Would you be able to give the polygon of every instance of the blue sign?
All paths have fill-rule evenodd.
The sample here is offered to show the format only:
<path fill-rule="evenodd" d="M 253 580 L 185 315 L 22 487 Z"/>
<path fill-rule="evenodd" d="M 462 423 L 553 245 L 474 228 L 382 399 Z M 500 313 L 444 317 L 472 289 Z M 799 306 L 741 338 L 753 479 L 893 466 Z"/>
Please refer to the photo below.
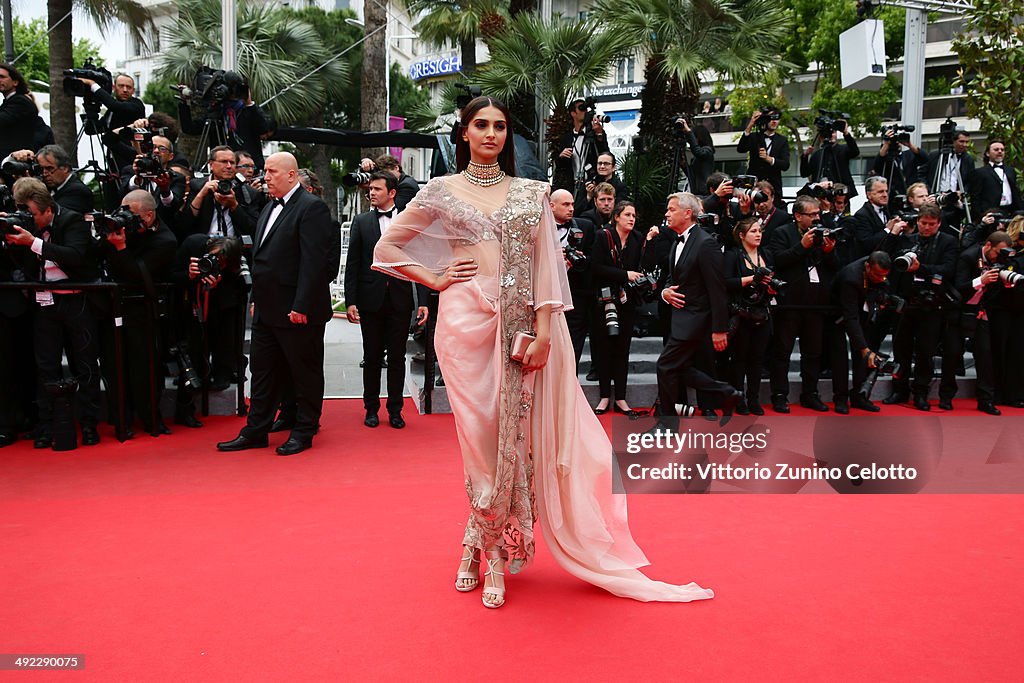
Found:
<path fill-rule="evenodd" d="M 427 78 L 455 73 L 458 73 L 461 69 L 461 62 L 459 54 L 451 54 L 453 55 L 431 57 L 412 63 L 409 68 L 409 76 L 414 80 L 421 80 Z"/>

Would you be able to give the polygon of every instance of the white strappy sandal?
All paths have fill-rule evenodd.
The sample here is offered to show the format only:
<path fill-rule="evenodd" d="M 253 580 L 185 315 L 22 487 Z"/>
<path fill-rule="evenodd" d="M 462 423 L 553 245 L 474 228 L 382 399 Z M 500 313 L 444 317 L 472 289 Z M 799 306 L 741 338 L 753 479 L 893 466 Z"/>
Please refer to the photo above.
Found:
<path fill-rule="evenodd" d="M 460 571 L 458 571 L 455 584 L 456 589 L 460 592 L 470 592 L 476 589 L 479 585 L 479 550 L 476 548 L 471 548 L 467 546 L 463 546 L 464 552 L 460 565 Z M 465 562 L 469 562 L 468 570 L 463 571 L 461 568 Z"/>

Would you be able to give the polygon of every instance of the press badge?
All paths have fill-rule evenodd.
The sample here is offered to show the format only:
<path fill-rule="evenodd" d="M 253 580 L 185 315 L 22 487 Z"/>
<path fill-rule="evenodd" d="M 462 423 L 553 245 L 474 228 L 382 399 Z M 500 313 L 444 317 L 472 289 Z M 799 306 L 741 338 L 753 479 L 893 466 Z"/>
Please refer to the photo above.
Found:
<path fill-rule="evenodd" d="M 52 292 L 48 290 L 39 290 L 35 292 L 35 302 L 41 306 L 48 306 L 54 304 L 54 300 Z"/>

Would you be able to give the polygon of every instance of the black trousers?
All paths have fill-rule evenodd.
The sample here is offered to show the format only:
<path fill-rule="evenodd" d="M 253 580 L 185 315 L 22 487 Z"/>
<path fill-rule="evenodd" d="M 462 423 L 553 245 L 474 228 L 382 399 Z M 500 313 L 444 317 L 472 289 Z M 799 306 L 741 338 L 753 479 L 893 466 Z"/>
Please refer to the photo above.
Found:
<path fill-rule="evenodd" d="M 771 336 L 771 321 L 756 326 L 750 320 L 741 320 L 735 333 L 730 335 L 728 348 L 731 352 L 730 382 L 735 389 L 744 392 L 744 380 L 746 385 L 745 393 L 748 403 L 758 403 L 760 398 L 761 375 L 770 344 Z"/>
<path fill-rule="evenodd" d="M 53 399 L 43 386 L 47 383 L 63 380 L 62 353 L 66 350 L 73 375 L 79 384 L 77 399 L 78 417 L 81 425 L 95 428 L 98 421 L 100 391 L 99 350 L 96 320 L 83 293 L 75 294 L 53 294 L 54 304 L 39 307 L 34 318 L 35 359 L 37 370 L 37 398 L 39 409 L 39 434 L 49 434 L 52 426 L 53 414 Z"/>
<path fill-rule="evenodd" d="M 396 308 L 389 297 L 385 297 L 384 305 L 380 310 L 372 313 L 360 311 L 360 327 L 363 343 L 364 358 L 363 379 L 363 398 L 365 411 L 376 414 L 380 407 L 381 373 L 385 350 L 388 358 L 387 379 L 387 411 L 391 416 L 401 413 L 404 401 L 405 366 L 406 348 L 412 311 L 411 307 Z"/>
<path fill-rule="evenodd" d="M 590 330 L 594 307 L 594 295 L 592 290 L 584 290 L 572 289 L 571 293 L 573 309 L 565 313 L 565 319 L 573 346 L 577 367 L 581 358 L 583 348 L 587 335 Z"/>
<path fill-rule="evenodd" d="M 31 309 L 21 315 L 9 317 L 0 313 L 0 359 L 10 359 L 6 362 L 0 362 L 0 434 L 14 434 L 35 423 L 37 413 L 35 381 L 36 376 L 33 337 L 33 313 Z"/>
<path fill-rule="evenodd" d="M 157 321 L 148 326 L 146 320 L 149 313 L 144 306 L 134 304 L 125 306 L 122 333 L 122 358 L 116 358 L 114 351 L 114 321 L 108 317 L 99 321 L 99 332 L 102 375 L 107 392 L 107 422 L 116 425 L 117 418 L 116 395 L 116 363 L 122 363 L 125 382 L 125 394 L 127 421 L 131 424 L 131 414 L 140 419 L 147 431 L 152 431 L 151 406 L 150 402 L 151 390 L 149 356 L 152 348 L 154 363 L 157 420 L 161 419 L 159 403 L 163 388 L 163 377 L 161 344 Z"/>
<path fill-rule="evenodd" d="M 824 326 L 826 321 L 823 314 L 804 311 L 793 311 L 781 310 L 776 313 L 774 320 L 774 342 L 770 373 L 771 394 L 789 396 L 789 384 L 788 377 L 790 360 L 796 339 L 800 338 L 800 371 L 802 383 L 801 390 L 802 394 L 817 394 L 820 374 Z"/>
<path fill-rule="evenodd" d="M 955 309 L 944 313 L 940 337 L 941 341 L 941 376 L 939 390 L 940 400 L 952 400 L 957 391 L 956 373 L 963 366 L 964 342 L 963 330 L 960 319 L 961 312 Z"/>
<path fill-rule="evenodd" d="M 291 436 L 310 443 L 318 427 L 322 409 L 324 390 L 324 324 L 295 325 L 290 327 L 276 327 L 254 322 L 252 329 L 250 358 L 252 377 L 252 394 L 246 426 L 242 428 L 241 435 L 251 439 L 263 439 L 268 434 L 288 376 L 292 377 L 296 400 L 296 420 Z"/>
<path fill-rule="evenodd" d="M 663 415 L 676 415 L 675 405 L 683 386 L 693 387 L 699 393 L 714 398 L 717 406 L 721 401 L 732 393 L 733 389 L 730 384 L 716 380 L 694 366 L 704 340 L 682 340 L 671 338 L 661 353 L 656 366 L 660 407 Z"/>
<path fill-rule="evenodd" d="M 987 402 L 994 403 L 1003 399 L 998 392 L 1003 386 L 999 374 L 1003 369 L 1002 358 L 995 358 L 1007 329 L 1005 316 L 1000 312 L 988 312 L 989 320 L 977 320 L 975 329 L 972 335 L 972 347 L 977 379 L 976 388 L 976 396 L 979 403 Z"/>
<path fill-rule="evenodd" d="M 615 400 L 626 400 L 629 357 L 633 329 L 637 314 L 636 308 L 628 304 L 618 306 L 619 335 L 609 336 L 605 321 L 603 305 L 597 304 L 592 307 L 594 314 L 591 336 L 592 354 L 598 375 L 601 398 L 611 398 L 613 381 L 615 386 Z"/>
<path fill-rule="evenodd" d="M 939 344 L 942 327 L 942 311 L 934 309 L 907 310 L 902 315 L 898 323 L 893 341 L 894 360 L 900 365 L 899 373 L 893 377 L 893 393 L 908 395 L 912 392 L 914 396 L 927 397 L 933 374 L 933 359 Z"/>

